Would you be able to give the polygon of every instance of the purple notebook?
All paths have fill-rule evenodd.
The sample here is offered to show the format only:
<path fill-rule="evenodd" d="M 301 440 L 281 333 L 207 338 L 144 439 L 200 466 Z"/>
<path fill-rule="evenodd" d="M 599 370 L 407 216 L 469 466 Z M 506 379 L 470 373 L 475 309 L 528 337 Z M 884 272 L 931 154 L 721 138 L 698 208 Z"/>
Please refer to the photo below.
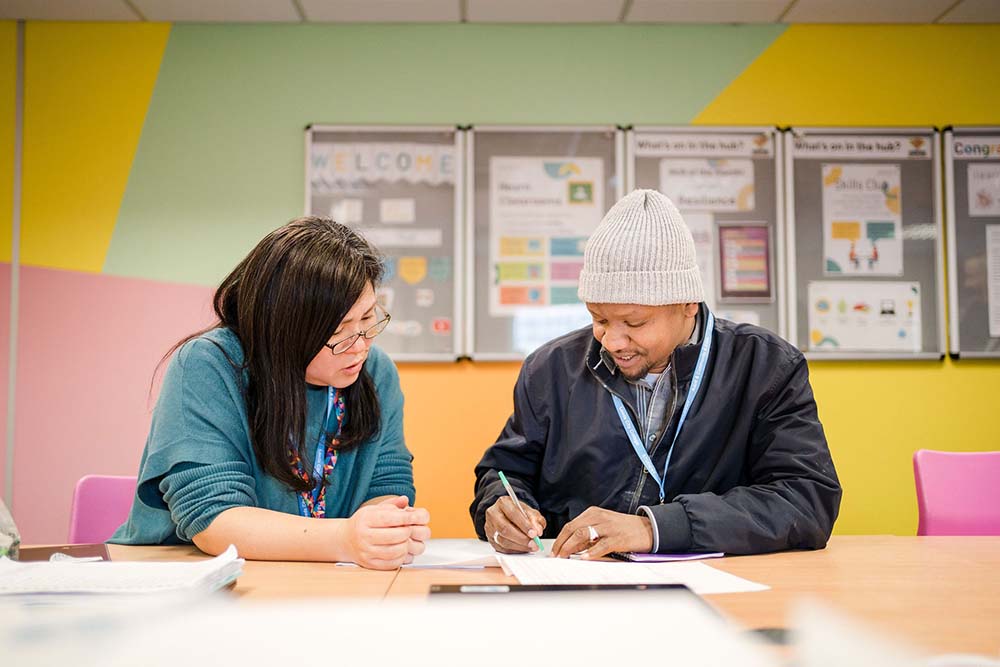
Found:
<path fill-rule="evenodd" d="M 633 562 L 652 563 L 695 560 L 713 558 L 723 557 L 725 553 L 719 552 L 713 553 L 686 553 L 666 554 L 644 553 L 631 553 L 617 554 L 616 557 Z"/>

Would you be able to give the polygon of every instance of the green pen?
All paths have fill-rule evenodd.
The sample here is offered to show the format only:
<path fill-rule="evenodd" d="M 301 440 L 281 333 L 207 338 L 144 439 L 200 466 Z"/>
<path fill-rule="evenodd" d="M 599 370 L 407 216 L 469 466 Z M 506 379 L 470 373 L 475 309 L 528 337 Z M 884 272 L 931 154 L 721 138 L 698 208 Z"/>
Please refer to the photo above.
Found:
<path fill-rule="evenodd" d="M 508 494 L 514 502 L 517 508 L 526 520 L 530 523 L 528 516 L 523 507 L 520 503 L 515 493 L 513 488 L 502 471 L 498 471 L 499 478 Z M 539 537 L 536 535 L 533 539 L 540 551 L 544 551 L 544 547 Z"/>

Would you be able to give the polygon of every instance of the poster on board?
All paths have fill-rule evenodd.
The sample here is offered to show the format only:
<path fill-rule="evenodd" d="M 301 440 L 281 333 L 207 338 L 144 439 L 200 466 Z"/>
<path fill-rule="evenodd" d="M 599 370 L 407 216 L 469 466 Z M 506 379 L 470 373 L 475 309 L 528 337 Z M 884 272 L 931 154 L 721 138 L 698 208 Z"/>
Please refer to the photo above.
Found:
<path fill-rule="evenodd" d="M 770 302 L 773 297 L 770 239 L 770 231 L 767 223 L 726 223 L 719 226 L 720 290 L 720 298 L 723 302 L 731 300 Z"/>
<path fill-rule="evenodd" d="M 901 189 L 900 166 L 896 164 L 862 164 L 828 163 L 822 165 L 822 201 L 824 236 L 824 271 L 826 275 L 885 275 L 900 276 L 903 272 L 903 247 L 901 213 Z"/>
<path fill-rule="evenodd" d="M 968 201 L 969 215 L 973 217 L 1000 217 L 1000 163 L 971 163 L 967 165 Z"/>
<path fill-rule="evenodd" d="M 577 287 L 586 241 L 604 215 L 604 167 L 601 158 L 589 158 L 493 156 L 489 161 L 490 200 L 489 263 L 491 274 L 489 294 L 489 313 L 493 316 L 513 315 L 528 309 L 552 306 L 578 304 Z"/>
<path fill-rule="evenodd" d="M 994 338 L 1000 338 L 1000 225 L 986 225 L 987 267 L 988 313 L 989 328 L 989 337 Z"/>
<path fill-rule="evenodd" d="M 755 207 L 754 194 L 754 172 L 753 161 L 749 159 L 734 159 L 712 158 L 699 159 L 687 158 L 669 158 L 660 161 L 660 190 L 671 199 L 680 211 L 744 212 L 753 211 Z"/>
<path fill-rule="evenodd" d="M 312 126 L 308 131 L 307 210 L 310 214 L 329 217 L 358 231 L 383 255 L 384 278 L 377 294 L 379 304 L 393 315 L 390 325 L 380 336 L 378 343 L 396 360 L 450 360 L 458 354 L 458 301 L 455 296 L 457 186 L 459 179 L 457 136 L 453 128 L 379 128 L 332 126 Z"/>
<path fill-rule="evenodd" d="M 808 350 L 813 351 L 918 352 L 922 349 L 920 284 L 916 282 L 810 281 L 808 287 L 808 325 L 809 329 Z"/>

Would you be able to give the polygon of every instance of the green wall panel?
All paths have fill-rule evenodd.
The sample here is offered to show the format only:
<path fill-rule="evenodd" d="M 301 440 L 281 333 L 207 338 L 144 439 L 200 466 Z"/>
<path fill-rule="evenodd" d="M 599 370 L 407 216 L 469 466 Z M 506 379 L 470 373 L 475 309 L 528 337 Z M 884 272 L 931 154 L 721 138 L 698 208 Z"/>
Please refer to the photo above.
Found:
<path fill-rule="evenodd" d="M 259 237 L 303 211 L 303 128 L 310 123 L 454 124 L 688 123 L 784 31 L 784 26 L 596 26 L 366 25 L 344 26 L 175 25 L 172 30 L 104 268 L 106 273 L 205 285 L 217 283 Z"/>

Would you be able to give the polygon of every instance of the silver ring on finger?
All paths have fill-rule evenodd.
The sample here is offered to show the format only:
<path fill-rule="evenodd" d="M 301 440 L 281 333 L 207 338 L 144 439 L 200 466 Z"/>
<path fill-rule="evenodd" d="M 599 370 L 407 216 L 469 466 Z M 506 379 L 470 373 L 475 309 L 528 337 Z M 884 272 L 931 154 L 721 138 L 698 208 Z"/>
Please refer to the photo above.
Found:
<path fill-rule="evenodd" d="M 492 536 L 492 540 L 494 544 L 498 544 L 499 532 L 499 530 L 496 530 Z"/>
<path fill-rule="evenodd" d="M 597 531 L 593 526 L 587 526 L 589 539 L 590 542 L 594 542 L 598 540 L 600 536 Z"/>

